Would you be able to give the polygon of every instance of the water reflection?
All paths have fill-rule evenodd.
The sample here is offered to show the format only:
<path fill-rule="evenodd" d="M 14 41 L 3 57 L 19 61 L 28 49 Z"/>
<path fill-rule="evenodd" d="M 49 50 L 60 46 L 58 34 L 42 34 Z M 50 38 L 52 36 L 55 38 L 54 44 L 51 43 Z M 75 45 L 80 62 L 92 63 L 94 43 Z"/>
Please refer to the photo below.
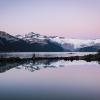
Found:
<path fill-rule="evenodd" d="M 26 63 L 24 61 L 18 62 L 11 62 L 13 61 L 9 62 L 7 62 L 3 61 L 5 62 L 0 62 L 0 73 L 6 72 L 6 71 L 11 69 L 24 63 Z"/>
<path fill-rule="evenodd" d="M 99 98 L 98 100 L 100 100 L 100 69 L 99 65 L 96 61 L 94 62 L 88 62 L 80 60 L 81 61 L 76 61 L 70 62 L 72 61 L 58 60 L 33 60 L 35 61 L 29 60 L 22 60 L 24 61 L 12 62 L 0 62 L 0 72 L 3 74 L 0 74 L 0 100 L 97 100 L 97 98 Z"/>
<path fill-rule="evenodd" d="M 57 67 L 52 65 L 53 62 L 57 62 L 57 60 L 25 60 L 27 61 L 22 61 L 14 62 L 10 61 L 12 62 L 0 62 L 0 73 L 7 72 L 5 71 L 9 70 L 13 68 L 22 69 L 23 68 L 28 70 L 32 72 L 36 70 L 40 70 L 41 68 L 54 67 L 52 68 Z"/>
<path fill-rule="evenodd" d="M 72 61 L 58 60 L 50 59 L 52 60 L 48 59 L 46 60 L 28 60 L 24 61 L 26 60 L 21 61 L 13 62 L 15 61 L 11 62 L 13 61 L 9 62 L 0 62 L 0 73 L 6 72 L 7 71 L 13 68 L 19 69 L 23 69 L 28 70 L 32 72 L 37 71 L 35 70 L 39 70 L 45 68 L 52 68 L 63 67 L 69 65 L 84 64 L 86 63 L 91 64 L 91 62 L 81 61 L 83 60 L 77 61 Z M 94 63 L 100 64 L 100 61 L 95 61 Z"/>

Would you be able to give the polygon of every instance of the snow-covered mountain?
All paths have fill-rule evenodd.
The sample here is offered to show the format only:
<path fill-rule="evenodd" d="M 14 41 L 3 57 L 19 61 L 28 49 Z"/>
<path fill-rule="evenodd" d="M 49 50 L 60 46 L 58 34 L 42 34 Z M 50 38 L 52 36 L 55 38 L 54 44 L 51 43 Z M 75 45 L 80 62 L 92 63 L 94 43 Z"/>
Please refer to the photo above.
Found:
<path fill-rule="evenodd" d="M 5 32 L 1 31 L 0 32 L 0 51 L 5 51 L 22 52 L 20 51 L 25 52 L 23 51 L 32 52 L 62 52 L 64 51 L 69 52 L 73 51 L 72 52 L 78 51 L 85 52 L 93 52 L 98 51 L 99 48 L 100 50 L 100 39 L 90 40 L 73 39 L 69 39 L 62 37 L 54 36 L 50 36 L 42 35 L 31 32 L 27 34 L 26 34 L 23 36 L 19 35 L 13 36 Z"/>
<path fill-rule="evenodd" d="M 69 39 L 56 37 L 52 39 L 51 40 L 61 44 L 63 46 L 65 46 L 65 48 L 70 48 L 74 50 L 77 49 L 75 50 L 82 48 L 92 46 L 100 46 L 100 39 L 92 40 L 88 40 L 74 39 Z"/>
<path fill-rule="evenodd" d="M 53 36 L 47 36 L 38 34 L 31 32 L 23 36 L 19 35 L 17 35 L 17 38 L 24 39 L 22 40 L 29 41 L 30 43 L 34 43 L 34 42 L 43 44 L 47 43 L 45 42 L 48 41 L 48 40 L 52 42 L 58 43 L 64 50 L 65 51 L 80 51 L 81 48 L 84 52 L 84 50 L 82 49 L 89 47 L 91 47 L 95 49 L 96 46 L 96 50 L 98 48 L 99 50 L 100 46 L 100 39 L 90 40 L 75 39 L 68 39 L 63 37 Z M 85 50 L 86 52 L 86 49 Z"/>
<path fill-rule="evenodd" d="M 13 36 L 5 32 L 1 31 L 0 32 L 0 52 L 62 52 L 63 50 L 63 49 L 58 43 L 49 41 L 50 40 L 44 40 L 46 39 L 40 40 L 42 39 L 36 38 L 39 36 L 35 34 L 34 36 L 32 35 L 34 34 L 29 34 L 24 37 L 20 36 L 21 35 Z M 34 38 L 32 38 L 33 36 Z"/>

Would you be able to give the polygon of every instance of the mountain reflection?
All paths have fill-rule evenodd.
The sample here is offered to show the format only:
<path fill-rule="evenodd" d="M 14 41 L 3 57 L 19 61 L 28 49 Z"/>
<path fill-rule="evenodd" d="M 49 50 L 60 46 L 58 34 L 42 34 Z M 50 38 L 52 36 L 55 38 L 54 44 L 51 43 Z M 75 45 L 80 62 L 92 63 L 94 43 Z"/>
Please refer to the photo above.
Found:
<path fill-rule="evenodd" d="M 3 61 L 5 62 L 0 62 L 0 73 L 6 72 L 7 71 L 13 68 L 22 69 L 28 70 L 32 72 L 37 71 L 35 70 L 39 70 L 45 68 L 53 68 L 62 67 L 66 66 L 70 64 L 71 65 L 72 64 L 76 65 L 82 63 L 82 64 L 87 63 L 91 63 L 93 62 L 79 61 L 71 61 L 73 62 L 69 61 L 61 60 L 56 60 L 52 59 L 54 60 L 49 59 L 45 60 L 28 60 L 24 61 L 26 60 L 15 62 L 9 61 L 11 62 L 7 62 Z M 97 63 L 99 64 L 100 64 L 100 62 Z M 98 62 L 94 62 L 96 63 Z"/>
<path fill-rule="evenodd" d="M 25 63 L 25 61 L 15 62 L 12 61 L 8 62 L 4 62 L 6 61 L 2 62 L 4 61 L 0 62 L 0 73 L 6 72 L 7 71 L 11 69 L 17 67 L 15 66 L 23 65 L 21 64 Z"/>
<path fill-rule="evenodd" d="M 22 65 L 16 67 L 16 68 L 21 69 L 25 69 L 30 71 L 33 72 L 36 70 L 39 70 L 43 68 L 53 68 L 51 67 L 55 68 L 57 66 L 51 65 L 54 63 L 59 61 L 57 60 L 33 60 L 35 61 L 29 60 L 31 61 L 27 61 L 27 62 L 22 64 Z"/>
<path fill-rule="evenodd" d="M 10 61 L 10 62 L 6 62 L 4 61 L 4 62 L 0 62 L 0 73 L 2 73 L 5 72 L 13 68 L 22 69 L 22 68 L 27 69 L 32 72 L 36 70 L 40 70 L 41 68 L 53 67 L 54 68 L 55 66 L 53 66 L 51 65 L 53 62 L 56 62 L 57 60 L 27 60 L 27 61 L 18 61 L 18 62 Z M 51 66 L 50 65 L 51 65 Z"/>

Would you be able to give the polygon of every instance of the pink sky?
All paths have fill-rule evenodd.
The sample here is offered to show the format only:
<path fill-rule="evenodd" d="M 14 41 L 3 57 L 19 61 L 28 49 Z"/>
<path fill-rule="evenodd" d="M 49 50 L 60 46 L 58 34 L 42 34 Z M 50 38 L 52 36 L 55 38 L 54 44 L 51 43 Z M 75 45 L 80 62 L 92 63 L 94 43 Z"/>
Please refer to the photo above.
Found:
<path fill-rule="evenodd" d="M 100 0 L 0 0 L 0 29 L 1 31 L 5 31 L 13 35 L 18 34 L 25 34 L 29 32 L 34 32 L 46 35 L 54 35 L 63 36 L 69 38 L 74 38 L 93 39 L 100 38 Z"/>

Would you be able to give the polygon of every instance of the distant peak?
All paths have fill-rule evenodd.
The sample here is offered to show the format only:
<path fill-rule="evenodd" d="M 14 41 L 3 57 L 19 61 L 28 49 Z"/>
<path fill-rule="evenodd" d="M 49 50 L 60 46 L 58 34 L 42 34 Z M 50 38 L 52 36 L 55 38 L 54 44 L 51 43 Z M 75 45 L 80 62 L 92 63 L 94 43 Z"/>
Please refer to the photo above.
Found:
<path fill-rule="evenodd" d="M 12 36 L 7 33 L 3 31 L 0 31 L 0 36 L 2 37 L 6 37 L 7 36 L 11 37 Z"/>
<path fill-rule="evenodd" d="M 27 33 L 30 34 L 35 34 L 37 33 L 31 32 Z"/>
<path fill-rule="evenodd" d="M 3 34 L 7 35 L 7 33 L 3 31 L 0 31 L 0 35 Z"/>

